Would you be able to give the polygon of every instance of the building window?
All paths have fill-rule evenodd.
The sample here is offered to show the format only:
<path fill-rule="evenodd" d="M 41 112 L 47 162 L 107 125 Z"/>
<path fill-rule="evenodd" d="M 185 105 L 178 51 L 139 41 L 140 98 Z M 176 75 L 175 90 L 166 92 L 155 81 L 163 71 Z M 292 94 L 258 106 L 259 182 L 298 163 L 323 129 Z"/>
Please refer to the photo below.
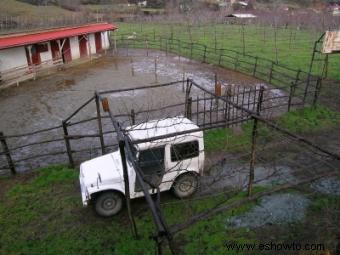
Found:
<path fill-rule="evenodd" d="M 178 144 L 171 146 L 171 161 L 178 161 L 187 159 L 191 158 L 196 157 L 199 155 L 199 145 L 198 141 L 193 141 L 189 142 Z"/>
<path fill-rule="evenodd" d="M 40 43 L 36 45 L 37 52 L 48 52 L 48 43 Z"/>

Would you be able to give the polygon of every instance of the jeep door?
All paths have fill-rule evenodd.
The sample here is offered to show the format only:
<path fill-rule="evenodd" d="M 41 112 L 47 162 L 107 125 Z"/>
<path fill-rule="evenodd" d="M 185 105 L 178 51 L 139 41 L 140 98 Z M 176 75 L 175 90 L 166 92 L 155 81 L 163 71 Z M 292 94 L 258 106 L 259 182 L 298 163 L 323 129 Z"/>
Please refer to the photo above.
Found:
<path fill-rule="evenodd" d="M 140 168 L 148 183 L 152 184 L 152 186 L 157 187 L 159 186 L 163 179 L 163 178 L 165 171 L 165 166 L 164 162 L 165 158 L 165 148 L 163 145 L 162 147 L 158 147 L 154 148 L 146 149 L 139 152 L 138 160 Z M 135 186 L 135 192 L 141 192 L 142 190 L 140 185 L 136 179 Z M 151 189 L 150 185 L 146 185 L 150 188 Z"/>
<path fill-rule="evenodd" d="M 174 143 L 166 146 L 166 168 L 165 175 L 163 181 L 164 185 L 166 185 L 163 190 L 170 189 L 173 182 L 177 176 L 186 172 L 199 172 L 199 160 L 200 148 L 198 139 L 193 139 L 191 140 L 187 140 L 182 142 Z"/>

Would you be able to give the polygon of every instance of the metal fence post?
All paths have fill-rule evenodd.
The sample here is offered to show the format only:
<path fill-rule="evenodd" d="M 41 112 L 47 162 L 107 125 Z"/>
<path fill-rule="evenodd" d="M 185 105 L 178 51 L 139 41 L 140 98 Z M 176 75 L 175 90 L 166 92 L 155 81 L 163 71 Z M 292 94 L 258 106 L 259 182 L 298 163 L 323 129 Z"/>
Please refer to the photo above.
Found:
<path fill-rule="evenodd" d="M 97 112 L 97 119 L 99 135 L 101 147 L 102 155 L 105 153 L 105 148 L 103 132 L 102 124 L 101 113 L 100 106 L 99 97 L 98 93 L 95 93 L 96 108 Z"/>
<path fill-rule="evenodd" d="M 203 63 L 207 62 L 206 61 L 206 55 L 207 47 L 208 46 L 204 45 L 204 50 Z"/>
<path fill-rule="evenodd" d="M 74 168 L 74 163 L 72 155 L 71 147 L 70 142 L 68 136 L 67 123 L 64 121 L 62 121 L 62 125 L 64 134 L 64 138 L 67 151 L 67 154 L 69 159 L 69 163 L 72 168 Z"/>
<path fill-rule="evenodd" d="M 187 79 L 185 94 L 185 107 L 184 112 L 185 110 L 185 115 L 188 119 L 190 117 L 191 119 L 191 110 L 192 98 L 189 98 L 191 90 L 192 84 L 191 82 L 190 84 L 190 79 Z M 190 113 L 189 110 L 189 106 L 190 108 Z"/>
<path fill-rule="evenodd" d="M 269 78 L 268 82 L 271 83 L 273 74 L 274 62 L 272 62 L 269 74 Z"/>
<path fill-rule="evenodd" d="M 253 75 L 255 77 L 257 69 L 258 59 L 257 55 L 255 58 L 255 62 L 254 66 Z"/>
<path fill-rule="evenodd" d="M 255 175 L 254 170 L 256 158 L 256 145 L 258 133 L 258 119 L 255 117 L 253 117 L 254 123 L 253 121 L 252 138 L 251 152 L 250 165 L 249 179 L 248 188 L 248 196 L 251 196 L 252 194 L 252 189 Z M 257 110 L 256 108 L 257 115 L 260 115 L 262 104 L 263 100 L 264 88 L 265 87 L 261 86 L 259 94 L 259 97 L 257 105 Z"/>
<path fill-rule="evenodd" d="M 190 52 L 190 58 L 192 61 L 193 55 L 193 43 L 191 43 Z"/>
<path fill-rule="evenodd" d="M 317 103 L 321 87 L 321 82 L 322 78 L 320 77 L 318 77 L 315 89 L 314 97 L 313 102 L 313 106 L 315 107 Z"/>
<path fill-rule="evenodd" d="M 192 97 L 190 97 L 187 99 L 186 106 L 186 112 L 185 114 L 186 118 L 191 119 L 192 117 Z"/>
<path fill-rule="evenodd" d="M 0 140 L 3 150 L 4 153 L 6 157 L 9 169 L 10 169 L 12 175 L 16 175 L 16 171 L 15 166 L 10 153 L 6 139 L 3 133 L 4 132 L 0 132 Z"/>
<path fill-rule="evenodd" d="M 131 124 L 134 125 L 135 125 L 135 113 L 134 109 L 131 109 Z"/>
<path fill-rule="evenodd" d="M 168 56 L 168 39 L 167 38 L 165 42 L 166 42 L 165 48 L 166 46 L 166 56 Z"/>
<path fill-rule="evenodd" d="M 292 101 L 295 91 L 295 89 L 297 84 L 292 82 L 290 88 L 290 90 L 288 102 L 288 112 L 290 112 Z"/>
<path fill-rule="evenodd" d="M 252 190 L 254 178 L 255 157 L 256 157 L 255 152 L 256 145 L 257 131 L 258 122 L 257 118 L 253 118 L 252 139 L 251 137 L 251 139 L 252 143 L 251 148 L 250 167 L 249 172 L 248 193 L 248 197 L 252 195 Z"/>
<path fill-rule="evenodd" d="M 125 143 L 122 139 L 120 142 L 119 140 L 119 148 L 121 156 L 123 171 L 124 180 L 125 192 L 126 204 L 129 218 L 131 226 L 131 230 L 133 235 L 137 240 L 138 236 L 136 225 L 131 211 L 130 195 L 129 178 L 127 167 L 125 151 Z"/>

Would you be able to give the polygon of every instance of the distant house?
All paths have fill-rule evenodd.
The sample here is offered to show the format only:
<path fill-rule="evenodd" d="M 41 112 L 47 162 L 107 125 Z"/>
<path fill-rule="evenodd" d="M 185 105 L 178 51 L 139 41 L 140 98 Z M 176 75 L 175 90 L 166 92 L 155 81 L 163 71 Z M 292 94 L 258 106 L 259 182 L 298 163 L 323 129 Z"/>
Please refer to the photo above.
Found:
<path fill-rule="evenodd" d="M 49 29 L 31 32 L 10 34 L 0 36 L 0 81 L 13 80 L 17 82 L 16 78 L 23 77 L 19 80 L 30 78 L 37 69 L 43 69 L 43 68 L 70 62 L 77 59 L 85 58 L 103 51 L 110 47 L 109 36 L 109 32 L 118 28 L 108 23 L 98 23 L 74 27 L 66 27 Z"/>
<path fill-rule="evenodd" d="M 334 16 L 340 16 L 340 4 L 335 4 L 331 7 L 331 11 L 333 15 Z"/>
<path fill-rule="evenodd" d="M 249 13 L 232 13 L 225 16 L 225 22 L 228 24 L 240 24 L 251 23 L 257 16 L 253 14 Z"/>
<path fill-rule="evenodd" d="M 249 13 L 233 13 L 225 16 L 227 17 L 225 18 L 230 18 L 245 19 L 252 19 L 257 18 L 257 16 L 253 14 Z"/>

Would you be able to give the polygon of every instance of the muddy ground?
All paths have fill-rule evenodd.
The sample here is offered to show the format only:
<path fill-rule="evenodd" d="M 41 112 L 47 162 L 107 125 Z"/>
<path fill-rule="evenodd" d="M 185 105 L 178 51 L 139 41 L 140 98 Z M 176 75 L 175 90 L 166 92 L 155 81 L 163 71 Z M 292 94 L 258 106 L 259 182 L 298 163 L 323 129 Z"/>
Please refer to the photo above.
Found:
<path fill-rule="evenodd" d="M 243 74 L 194 61 L 174 55 L 167 55 L 159 51 L 129 50 L 128 54 L 123 48 L 114 56 L 107 56 L 94 60 L 90 63 L 80 64 L 34 80 L 21 83 L 20 86 L 11 87 L 0 91 L 0 115 L 2 119 L 0 123 L 0 130 L 6 135 L 15 135 L 47 128 L 57 126 L 87 100 L 93 96 L 95 91 L 111 90 L 152 85 L 190 78 L 211 91 L 214 89 L 215 73 L 224 93 L 227 86 L 241 86 L 246 89 L 263 86 L 270 87 L 261 81 Z M 184 103 L 183 83 L 180 83 L 176 86 L 151 90 L 142 90 L 118 93 L 107 95 L 111 108 L 115 114 L 129 114 L 132 108 L 136 111 L 141 110 L 157 109 L 170 104 Z M 16 162 L 20 159 L 49 152 L 62 152 L 65 148 L 64 141 L 57 143 L 49 143 L 42 146 L 31 146 L 15 150 L 13 157 L 19 171 L 30 170 L 48 163 L 63 163 L 68 161 L 65 153 L 58 156 L 36 159 L 32 162 Z M 98 156 L 99 139 L 90 138 L 71 142 L 72 149 L 79 150 L 86 148 L 89 152 L 76 153 L 75 158 L 78 163 L 82 160 Z M 11 149 L 21 145 L 45 140 L 62 138 L 63 133 L 61 128 L 37 135 L 7 139 Z M 137 122 L 152 118 L 159 118 L 184 114 L 184 105 L 167 111 L 158 111 L 151 114 L 146 114 L 141 117 L 137 116 Z M 69 134 L 93 134 L 97 132 L 97 123 L 93 122 L 70 127 Z M 93 101 L 69 121 L 73 122 L 88 118 L 95 117 L 97 112 Z M 109 120 L 105 119 L 103 123 L 105 132 L 113 131 L 113 127 Z M 284 94 L 281 90 L 273 89 L 267 92 L 267 97 Z M 106 144 L 112 144 L 112 134 L 105 135 Z M 193 89 L 192 97 L 203 96 L 201 92 Z M 0 156 L 0 169 L 5 165 L 4 158 Z M 244 100 L 254 103 L 253 94 Z M 127 125 L 131 124 L 130 119 L 125 119 Z"/>
<path fill-rule="evenodd" d="M 149 57 L 137 56 L 132 59 L 125 56 L 123 50 L 118 58 L 106 57 L 84 65 L 73 67 L 46 77 L 24 83 L 18 87 L 13 87 L 0 92 L 0 113 L 4 121 L 0 121 L 0 129 L 8 135 L 30 131 L 60 124 L 61 120 L 66 117 L 93 94 L 96 89 L 102 90 L 140 86 L 182 79 L 184 73 L 210 89 L 213 88 L 215 71 L 223 84 L 237 84 L 245 86 L 261 86 L 261 81 L 230 71 L 191 61 L 171 55 L 158 57 L 157 78 L 154 72 L 154 59 L 158 56 L 150 53 Z M 320 229 L 327 231 L 327 227 L 313 226 L 314 222 L 323 222 L 318 218 L 312 221 L 314 216 L 308 215 L 308 221 L 304 222 L 306 214 L 306 209 L 310 203 L 309 198 L 299 194 L 284 193 L 265 198 L 252 210 L 234 219 L 224 219 L 227 226 L 230 222 L 237 227 L 257 227 L 258 239 L 268 241 L 268 237 L 272 236 L 273 240 L 280 240 L 280 233 L 285 236 L 284 240 L 291 240 L 295 241 L 296 233 L 302 233 L 301 237 L 302 241 L 310 241 L 319 240 L 310 237 L 308 232 L 313 233 Z M 300 153 L 290 146 L 282 144 L 280 149 L 276 147 L 260 157 L 268 164 L 257 163 L 255 169 L 255 186 L 265 187 L 285 183 L 322 171 L 331 169 L 326 166 L 314 165 L 314 160 L 316 156 Z M 225 162 L 214 169 L 203 178 L 201 189 L 197 195 L 208 195 L 218 192 L 246 188 L 249 171 L 249 161 L 235 163 Z M 179 86 L 150 94 L 143 92 L 120 93 L 109 97 L 116 113 L 128 113 L 131 108 L 151 108 L 158 107 L 165 103 L 177 102 L 183 100 L 182 86 Z M 337 153 L 340 149 L 339 142 L 340 132 L 339 126 L 308 137 Z M 339 179 L 329 179 L 325 178 L 310 185 L 311 193 L 336 195 L 339 191 Z M 92 117 L 97 113 L 93 104 L 82 111 L 77 118 Z M 70 129 L 75 133 L 87 131 L 96 132 L 95 124 L 80 126 Z M 32 169 L 47 162 L 43 160 L 36 163 L 27 164 L 20 166 L 25 170 Z M 333 95 L 332 100 L 320 99 L 325 102 L 338 111 L 338 104 Z M 276 223 L 295 223 L 301 229 L 297 232 L 291 225 L 277 226 Z M 145 205 L 144 200 L 140 199 L 135 202 L 139 207 L 139 211 L 145 211 Z M 13 142 L 31 142 L 42 137 L 29 137 L 25 141 L 19 140 Z M 282 151 L 286 153 L 293 162 L 288 161 L 284 158 L 280 159 Z M 51 149 L 64 149 L 64 143 L 62 142 Z M 31 149 L 19 151 L 26 155 L 32 153 Z M 338 222 L 336 218 L 328 223 L 334 227 Z M 106 130 L 113 128 L 108 121 L 105 125 Z M 67 157 L 61 156 L 58 161 L 67 162 Z M 62 131 L 58 130 L 51 135 L 60 136 Z M 83 143 L 75 143 L 71 145 L 82 147 Z M 40 152 L 46 148 L 37 148 L 35 152 Z M 337 234 L 333 230 L 329 232 L 333 237 Z M 165 201 L 170 200 L 166 194 Z M 138 51 L 133 54 L 138 55 Z"/>

